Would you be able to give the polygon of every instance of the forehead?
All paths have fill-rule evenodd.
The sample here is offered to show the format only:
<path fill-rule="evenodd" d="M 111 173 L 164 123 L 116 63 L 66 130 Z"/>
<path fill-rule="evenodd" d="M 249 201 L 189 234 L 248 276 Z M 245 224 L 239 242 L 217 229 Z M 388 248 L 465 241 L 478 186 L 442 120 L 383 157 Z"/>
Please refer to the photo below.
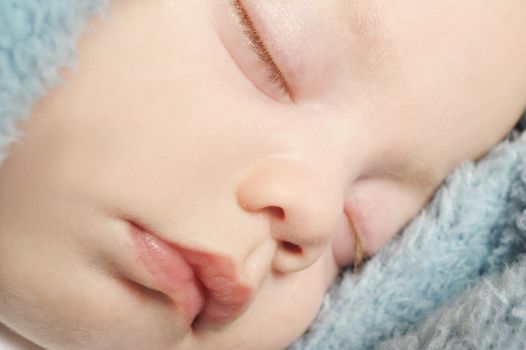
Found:
<path fill-rule="evenodd" d="M 477 35 L 490 34 L 483 32 L 496 23 L 501 23 L 506 27 L 524 17 L 525 3 L 521 0 L 509 0 L 504 3 L 496 0 L 481 0 L 474 2 L 467 0 L 445 0 L 441 1 L 427 0 L 333 0 L 321 3 L 325 7 L 331 7 L 342 30 L 351 36 L 353 40 L 361 43 L 376 44 L 385 43 L 386 38 L 393 38 L 410 33 L 401 28 L 411 28 L 411 33 L 415 36 L 419 36 L 434 32 L 444 35 L 454 33 L 457 29 L 478 27 L 478 31 L 468 33 Z M 419 26 L 419 31 L 414 31 L 415 26 Z M 497 30 L 501 28 L 492 28 Z"/>
<path fill-rule="evenodd" d="M 381 75 L 414 72 L 419 71 L 418 79 L 422 78 L 421 72 L 436 72 L 438 76 L 451 75 L 451 69 L 468 71 L 477 68 L 488 69 L 492 62 L 500 61 L 502 66 L 520 47 L 524 48 L 524 33 L 526 29 L 524 18 L 526 3 L 520 0 L 509 0 L 504 7 L 502 2 L 493 0 L 482 0 L 475 2 L 467 0 L 446 0 L 442 1 L 426 0 L 331 0 L 333 15 L 339 32 L 338 41 L 347 48 L 347 58 L 358 57 L 362 59 L 353 61 L 363 64 Z"/>

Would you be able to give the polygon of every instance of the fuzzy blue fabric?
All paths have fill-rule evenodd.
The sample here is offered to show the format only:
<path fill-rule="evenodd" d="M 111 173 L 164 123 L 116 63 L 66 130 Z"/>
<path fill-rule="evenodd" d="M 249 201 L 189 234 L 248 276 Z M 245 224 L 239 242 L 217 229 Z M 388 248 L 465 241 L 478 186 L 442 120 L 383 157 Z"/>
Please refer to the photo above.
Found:
<path fill-rule="evenodd" d="M 345 271 L 329 292 L 317 318 L 306 334 L 291 346 L 291 350 L 312 349 L 526 349 L 526 208 L 526 137 L 515 132 L 480 162 L 463 164 L 446 181 L 433 200 L 412 223 L 357 274 Z M 72 1 L 64 0 L 0 0 L 0 162 L 7 153 L 8 147 L 18 136 L 15 124 L 27 116 L 32 105 L 52 86 L 60 81 L 58 71 L 60 67 L 73 66 L 76 41 L 85 29 L 86 18 L 102 11 L 109 0 Z"/>
<path fill-rule="evenodd" d="M 60 81 L 58 67 L 73 67 L 76 43 L 83 30 L 88 16 L 97 13 L 102 13 L 109 0 L 72 1 L 66 0 L 0 0 L 0 163 L 6 155 L 8 146 L 20 136 L 16 128 L 16 123 L 27 116 L 33 103 L 40 97 L 53 85 Z"/>

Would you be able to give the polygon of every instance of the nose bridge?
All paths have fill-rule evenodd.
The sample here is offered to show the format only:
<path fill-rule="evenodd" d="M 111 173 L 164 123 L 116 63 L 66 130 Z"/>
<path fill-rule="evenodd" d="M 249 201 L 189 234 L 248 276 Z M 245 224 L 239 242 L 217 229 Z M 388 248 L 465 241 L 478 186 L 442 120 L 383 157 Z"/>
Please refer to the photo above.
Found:
<path fill-rule="evenodd" d="M 330 168 L 328 159 L 322 159 L 307 161 L 301 161 L 291 158 L 275 156 L 265 158 L 253 166 L 241 183 L 237 193 L 239 205 L 246 210 L 255 213 L 264 213 L 271 221 L 271 228 L 270 237 L 278 242 L 273 265 L 276 269 L 286 272 L 297 271 L 310 265 L 320 256 L 331 240 L 343 214 L 344 192 L 344 183 L 342 174 L 334 167 Z"/>

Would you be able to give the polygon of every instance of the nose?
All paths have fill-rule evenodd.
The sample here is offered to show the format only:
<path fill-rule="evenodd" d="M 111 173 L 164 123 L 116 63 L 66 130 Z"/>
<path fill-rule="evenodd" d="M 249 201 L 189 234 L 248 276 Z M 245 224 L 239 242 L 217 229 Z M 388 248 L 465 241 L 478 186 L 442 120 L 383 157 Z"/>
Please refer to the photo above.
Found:
<path fill-rule="evenodd" d="M 276 241 L 276 251 L 272 261 L 273 268 L 278 271 L 288 273 L 298 271 L 308 267 L 318 259 L 331 241 L 343 214 L 344 193 L 343 189 L 327 167 L 316 166 L 295 160 L 275 157 L 269 157 L 254 165 L 240 184 L 237 194 L 238 203 L 244 209 L 250 212 L 265 215 L 270 221 L 270 237 Z"/>

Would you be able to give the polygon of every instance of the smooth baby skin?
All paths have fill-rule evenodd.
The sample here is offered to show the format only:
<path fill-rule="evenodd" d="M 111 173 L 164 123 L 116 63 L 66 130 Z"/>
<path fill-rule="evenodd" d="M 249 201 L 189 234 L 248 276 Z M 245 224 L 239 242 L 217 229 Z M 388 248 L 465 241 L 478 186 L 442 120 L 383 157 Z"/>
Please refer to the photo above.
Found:
<path fill-rule="evenodd" d="M 65 83 L 53 90 L 34 107 L 30 120 L 22 125 L 23 137 L 14 147 L 0 170 L 0 301 L 0 322 L 40 346 L 51 349 L 218 349 L 282 349 L 303 334 L 317 313 L 323 297 L 337 273 L 354 260 L 353 231 L 360 236 L 366 255 L 373 255 L 424 206 L 447 174 L 464 159 L 478 159 L 509 132 L 526 106 L 526 20 L 526 3 L 519 0 L 452 1 L 308 1 L 183 1 L 112 1 L 108 20 L 94 20 L 93 29 L 80 42 L 77 69 L 64 72 Z M 152 236 L 229 266 L 227 281 L 243 292 L 242 307 L 216 326 L 194 324 L 182 310 L 184 291 L 170 292 L 158 286 L 170 268 L 148 269 L 130 238 L 135 225 Z M 205 272 L 184 275 L 192 286 Z M 171 251 L 164 250 L 156 258 L 161 266 Z M 198 261 L 188 262 L 193 271 L 204 266 Z M 225 291 L 224 282 L 216 290 Z"/>

